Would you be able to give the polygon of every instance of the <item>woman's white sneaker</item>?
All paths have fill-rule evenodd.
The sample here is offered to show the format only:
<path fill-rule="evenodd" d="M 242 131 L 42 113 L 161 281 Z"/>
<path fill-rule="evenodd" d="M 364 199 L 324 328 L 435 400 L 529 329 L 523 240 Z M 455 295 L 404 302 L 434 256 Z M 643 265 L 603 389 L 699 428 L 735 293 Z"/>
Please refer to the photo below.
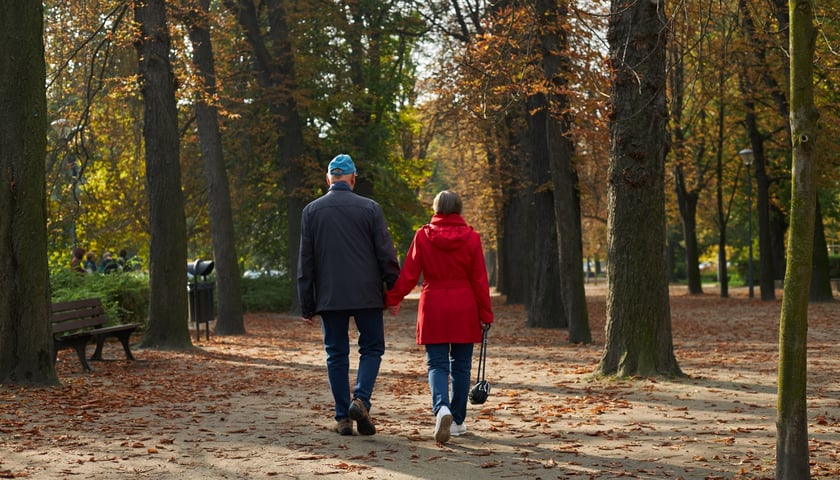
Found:
<path fill-rule="evenodd" d="M 450 435 L 455 437 L 460 436 L 466 434 L 467 430 L 465 423 L 459 424 L 453 422 L 450 428 Z"/>
<path fill-rule="evenodd" d="M 434 433 L 434 440 L 439 443 L 444 443 L 448 441 L 450 437 L 450 427 L 451 427 L 453 418 L 448 407 L 444 406 L 440 407 L 436 416 L 436 423 Z"/>

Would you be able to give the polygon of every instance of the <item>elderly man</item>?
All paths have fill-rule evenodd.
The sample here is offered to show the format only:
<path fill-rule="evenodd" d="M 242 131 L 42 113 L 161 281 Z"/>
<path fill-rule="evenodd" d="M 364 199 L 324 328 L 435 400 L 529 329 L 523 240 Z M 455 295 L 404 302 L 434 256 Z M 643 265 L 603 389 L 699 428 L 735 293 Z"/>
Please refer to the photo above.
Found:
<path fill-rule="evenodd" d="M 399 265 L 381 207 L 375 201 L 355 194 L 356 169 L 350 155 L 339 154 L 329 164 L 326 177 L 328 192 L 307 205 L 302 212 L 300 249 L 298 269 L 298 289 L 303 321 L 312 324 L 315 315 L 320 315 L 327 361 L 328 380 L 335 403 L 336 432 L 342 435 L 353 435 L 353 419 L 359 434 L 372 436 L 377 431 L 370 417 L 371 397 L 385 348 L 383 316 L 385 290 L 391 288 L 399 275 Z M 359 366 L 352 401 L 350 395 L 349 368 L 349 317 L 354 318 L 359 334 Z"/>

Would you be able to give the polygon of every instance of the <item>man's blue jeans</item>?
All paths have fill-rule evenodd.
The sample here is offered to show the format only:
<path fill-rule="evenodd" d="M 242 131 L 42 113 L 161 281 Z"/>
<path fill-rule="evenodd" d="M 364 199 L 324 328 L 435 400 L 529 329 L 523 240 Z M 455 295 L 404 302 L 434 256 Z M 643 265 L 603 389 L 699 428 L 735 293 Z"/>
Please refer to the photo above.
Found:
<path fill-rule="evenodd" d="M 348 410 L 351 402 L 349 376 L 349 353 L 350 349 L 348 329 L 350 316 L 354 317 L 359 335 L 358 343 L 360 357 L 356 383 L 353 389 L 353 398 L 360 398 L 368 409 L 371 408 L 370 400 L 385 349 L 383 313 L 381 309 L 362 309 L 358 310 L 331 311 L 318 312 L 322 319 L 322 326 L 329 383 L 335 403 L 335 420 L 349 418 Z"/>
<path fill-rule="evenodd" d="M 473 344 L 432 344 L 426 345 L 428 376 L 431 391 L 433 411 L 436 415 L 441 406 L 447 406 L 451 412 L 455 423 L 462 424 L 466 416 L 467 403 L 470 386 L 470 378 Z M 451 400 L 450 397 L 450 378 L 451 380 Z"/>

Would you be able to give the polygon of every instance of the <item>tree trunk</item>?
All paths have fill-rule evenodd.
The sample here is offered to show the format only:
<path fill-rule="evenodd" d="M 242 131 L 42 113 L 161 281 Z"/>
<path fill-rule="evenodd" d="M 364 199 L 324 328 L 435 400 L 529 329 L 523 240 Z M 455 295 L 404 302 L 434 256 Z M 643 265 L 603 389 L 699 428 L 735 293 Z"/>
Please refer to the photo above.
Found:
<path fill-rule="evenodd" d="M 175 96 L 175 84 L 169 59 L 170 41 L 166 16 L 166 2 L 162 0 L 148 0 L 135 4 L 135 18 L 140 30 L 140 36 L 135 44 L 140 61 L 139 73 L 144 103 L 144 135 L 146 170 L 146 185 L 149 201 L 150 241 L 150 296 L 149 319 L 142 342 L 142 346 L 175 349 L 184 349 L 192 346 L 188 328 L 186 229 L 179 158 L 179 137 Z"/>
<path fill-rule="evenodd" d="M 268 14 L 268 33 L 264 33 L 260 27 L 263 22 L 258 17 L 256 7 L 251 0 L 240 0 L 235 3 L 231 0 L 225 0 L 225 5 L 236 13 L 238 21 L 245 31 L 247 40 L 252 49 L 253 63 L 258 82 L 265 91 L 278 135 L 277 144 L 277 170 L 283 173 L 285 200 L 285 208 L 288 232 L 286 267 L 291 279 L 291 312 L 299 311 L 299 301 L 297 291 L 297 259 L 299 254 L 301 213 L 308 200 L 305 196 L 305 176 L 303 164 L 303 133 L 296 100 L 291 93 L 296 91 L 295 66 L 283 0 L 271 0 L 266 3 Z"/>
<path fill-rule="evenodd" d="M 725 206 L 723 191 L 725 183 L 723 174 L 725 141 L 727 137 L 726 124 L 726 102 L 718 102 L 717 111 L 717 123 L 715 143 L 717 152 L 715 166 L 716 190 L 715 194 L 716 204 L 715 220 L 719 230 L 717 264 L 717 280 L 719 284 L 720 298 L 729 298 L 728 285 L 729 287 L 728 260 L 726 251 L 727 245 L 727 230 L 730 208 Z M 728 74 L 724 68 L 719 68 L 717 82 L 717 90 L 719 98 L 723 99 L 726 89 Z M 727 41 L 724 49 L 721 53 L 724 65 L 728 59 L 728 50 L 729 42 Z M 732 196 L 737 189 L 732 188 Z M 731 201 L 727 203 L 731 206 Z"/>
<path fill-rule="evenodd" d="M 756 210 L 758 221 L 759 255 L 759 282 L 761 293 L 761 300 L 775 300 L 775 280 L 783 277 L 783 272 L 778 271 L 784 267 L 784 233 L 778 234 L 787 227 L 771 215 L 770 192 L 771 180 L 767 173 L 767 159 L 764 148 L 764 142 L 771 137 L 759 131 L 755 106 L 759 91 L 772 98 L 784 123 L 784 128 L 789 129 L 789 121 L 785 117 L 789 110 L 783 88 L 774 78 L 767 73 L 770 69 L 766 54 L 767 48 L 763 40 L 759 38 L 746 0 L 739 0 L 739 10 L 742 14 L 742 28 L 751 52 L 756 58 L 749 61 L 761 67 L 756 69 L 762 86 L 758 86 L 747 71 L 752 68 L 744 65 L 740 73 L 745 101 L 745 124 L 754 156 L 754 161 L 756 188 Z M 779 10 L 784 10 L 784 0 L 774 0 L 776 18 L 780 19 L 779 32 L 783 35 L 787 34 L 786 20 Z M 777 227 L 775 237 L 773 231 L 774 224 Z"/>
<path fill-rule="evenodd" d="M 815 222 L 812 269 L 809 298 L 810 303 L 821 302 L 829 302 L 833 300 L 833 296 L 830 281 L 830 269 L 827 245 L 819 200 L 817 198 L 815 209 Z"/>
<path fill-rule="evenodd" d="M 597 372 L 604 375 L 681 376 L 673 351 L 665 245 L 666 224 L 664 190 L 664 166 L 667 142 L 666 133 L 667 111 L 665 97 L 665 48 L 668 28 L 662 1 L 637 2 L 612 0 L 608 33 L 610 65 L 613 72 L 611 97 L 612 115 L 610 120 L 611 154 L 608 176 L 609 193 L 606 345 Z"/>
<path fill-rule="evenodd" d="M 50 315 L 50 298 L 48 281 L 45 182 L 46 133 L 47 129 L 43 35 L 43 8 L 41 2 L 16 1 L 0 3 L 0 183 L 0 246 L 3 273 L 0 277 L 0 384 L 57 385 L 58 381 L 53 364 Z"/>
<path fill-rule="evenodd" d="M 788 229 L 789 215 L 775 202 L 771 202 L 770 211 L 770 244 L 771 258 L 773 269 L 774 287 L 781 288 L 775 283 L 781 281 L 785 278 L 786 266 L 786 258 L 785 254 Z"/>
<path fill-rule="evenodd" d="M 208 188 L 208 199 L 215 266 L 218 310 L 215 333 L 221 335 L 245 334 L 241 288 L 241 276 L 238 264 L 229 185 L 224 160 L 218 119 L 216 77 L 208 18 L 210 0 L 201 0 L 196 2 L 191 14 L 187 18 L 190 39 L 193 46 L 193 61 L 201 83 L 196 100 L 196 116 L 200 146 Z"/>
<path fill-rule="evenodd" d="M 582 233 L 578 178 L 572 161 L 574 146 L 568 135 L 570 122 L 567 111 L 568 99 L 564 93 L 567 82 L 565 78 L 571 67 L 568 58 L 568 38 L 563 28 L 568 22 L 568 3 L 549 0 L 538 0 L 536 7 L 540 24 L 541 50 L 545 75 L 553 89 L 549 91 L 544 131 L 553 189 L 555 230 L 557 238 L 560 290 L 560 295 L 569 331 L 569 342 L 574 343 L 591 343 L 592 339 L 589 325 L 583 274 Z"/>
<path fill-rule="evenodd" d="M 759 256 L 759 276 L 760 295 L 762 300 L 775 300 L 775 288 L 774 281 L 775 277 L 770 230 L 770 217 L 768 201 L 769 197 L 769 182 L 765 168 L 763 136 L 758 130 L 754 111 L 750 110 L 753 106 L 752 102 L 747 102 L 748 112 L 745 119 L 745 124 L 749 133 L 751 146 L 754 153 L 754 162 L 750 168 L 755 168 L 756 195 L 755 208 L 758 221 Z"/>
<path fill-rule="evenodd" d="M 533 185 L 532 206 L 529 212 L 531 219 L 529 223 L 530 248 L 531 256 L 529 263 L 532 267 L 528 281 L 527 323 L 529 327 L 562 328 L 568 326 L 562 293 L 559 266 L 557 235 L 555 224 L 554 207 L 549 166 L 548 136 L 556 133 L 547 131 L 548 103 L 545 95 L 537 94 L 527 98 L 527 119 L 528 131 L 527 140 L 530 144 L 530 185 Z"/>
<path fill-rule="evenodd" d="M 529 167 L 513 125 L 512 119 L 507 115 L 504 127 L 496 133 L 501 144 L 499 156 L 503 157 L 499 163 L 497 179 L 503 192 L 504 204 L 501 209 L 501 217 L 498 221 L 501 226 L 501 231 L 498 235 L 499 269 L 499 283 L 508 304 L 527 304 L 530 300 L 527 290 L 529 283 L 531 265 L 526 264 L 522 259 L 530 258 L 531 245 L 528 234 L 533 229 L 529 224 L 533 197 L 531 189 L 526 186 L 527 179 L 522 177 L 523 173 L 528 171 Z"/>
<path fill-rule="evenodd" d="M 685 245 L 685 263 L 689 294 L 703 294 L 699 266 L 699 249 L 697 240 L 696 217 L 697 206 L 699 199 L 699 195 L 696 191 L 688 189 L 682 167 L 678 165 L 674 168 L 677 200 L 683 227 L 683 234 Z"/>
<path fill-rule="evenodd" d="M 668 75 L 671 94 L 670 104 L 671 124 L 671 141 L 674 147 L 673 167 L 676 197 L 683 228 L 683 235 L 685 247 L 684 260 L 689 294 L 703 294 L 699 266 L 699 252 L 696 235 L 696 210 L 702 187 L 699 179 L 705 175 L 705 168 L 701 166 L 705 155 L 704 140 L 696 147 L 697 154 L 687 151 L 683 126 L 685 78 L 684 53 L 681 49 L 680 41 L 671 41 L 668 50 Z M 685 165 L 690 157 L 696 158 L 691 174 L 696 180 L 692 181 L 687 179 Z M 694 81 L 705 82 L 701 74 Z M 700 120 L 706 117 L 701 110 Z M 681 36 L 676 31 L 674 36 Z M 671 268 L 672 275 L 675 270 Z"/>
<path fill-rule="evenodd" d="M 816 142 L 818 130 L 817 122 L 819 115 L 814 104 L 813 73 L 813 62 L 816 38 L 816 30 L 813 23 L 813 0 L 790 0 L 790 39 L 791 99 L 790 120 L 793 151 L 793 171 L 790 238 L 787 250 L 787 264 L 780 324 L 780 348 L 777 409 L 776 478 L 780 480 L 810 479 L 806 393 L 807 387 L 807 340 L 809 287 L 813 258 L 816 194 Z"/>

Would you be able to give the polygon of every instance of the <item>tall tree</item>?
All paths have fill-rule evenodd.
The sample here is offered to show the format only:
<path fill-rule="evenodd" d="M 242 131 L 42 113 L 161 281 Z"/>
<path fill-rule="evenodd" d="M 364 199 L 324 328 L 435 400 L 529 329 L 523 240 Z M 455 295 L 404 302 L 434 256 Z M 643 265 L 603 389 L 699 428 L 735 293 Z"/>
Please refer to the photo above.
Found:
<path fill-rule="evenodd" d="M 781 162 L 774 161 L 772 146 L 767 145 L 769 139 L 790 146 L 788 115 L 789 108 L 784 86 L 787 82 L 789 66 L 778 58 L 772 57 L 770 53 L 784 50 L 783 44 L 776 48 L 768 48 L 768 36 L 777 36 L 776 32 L 766 33 L 760 30 L 757 18 L 763 18 L 766 12 L 754 13 L 752 4 L 747 0 L 739 0 L 739 10 L 742 15 L 741 25 L 747 46 L 739 74 L 744 98 L 745 116 L 744 122 L 754 155 L 754 162 L 756 189 L 756 209 L 758 221 L 759 256 L 759 283 L 762 300 L 775 300 L 775 281 L 784 277 L 784 258 L 785 216 L 776 201 L 779 194 L 772 190 L 782 176 L 775 173 Z M 781 13 L 787 10 L 786 0 L 773 0 L 769 3 L 774 7 L 772 13 L 778 21 L 777 32 L 781 32 L 780 39 L 787 36 L 787 16 Z M 790 148 L 784 148 L 777 154 L 778 159 L 786 159 Z M 785 135 L 780 140 L 773 135 Z M 783 79 L 777 78 L 780 71 Z"/>
<path fill-rule="evenodd" d="M 540 95 L 545 101 L 543 120 L 544 128 L 536 132 L 546 134 L 540 140 L 545 142 L 551 175 L 554 216 L 554 234 L 557 238 L 558 264 L 558 275 L 562 313 L 569 330 L 569 341 L 573 343 L 590 343 L 592 339 L 589 325 L 582 266 L 583 262 L 579 184 L 575 166 L 573 162 L 574 145 L 570 137 L 569 98 L 566 76 L 570 74 L 569 42 L 565 27 L 568 23 L 568 1 L 537 0 L 536 5 L 536 18 L 539 25 L 540 56 L 545 77 L 545 93 Z"/>
<path fill-rule="evenodd" d="M 531 265 L 525 305 L 527 312 L 527 325 L 531 327 L 543 327 L 564 328 L 568 326 L 562 291 L 558 292 L 561 281 L 559 268 L 558 239 L 554 207 L 554 195 L 550 165 L 552 153 L 549 149 L 548 137 L 563 134 L 549 127 L 555 125 L 548 120 L 551 114 L 547 96 L 542 93 L 536 93 L 528 96 L 526 101 L 527 111 L 527 141 L 530 157 L 528 172 L 531 199 L 528 211 L 529 218 L 527 231 L 530 256 L 527 262 Z M 582 271 L 579 265 L 577 271 Z"/>
<path fill-rule="evenodd" d="M 0 253 L 3 274 L 0 278 L 0 384 L 26 384 L 49 385 L 58 383 L 53 364 L 49 304 L 46 228 L 45 177 L 46 132 L 47 128 L 42 2 L 27 0 L 0 3 L 0 185 L 0 239 Z"/>
<path fill-rule="evenodd" d="M 198 88 L 196 92 L 196 120 L 206 180 L 216 274 L 218 314 L 214 332 L 221 335 L 245 334 L 241 290 L 241 276 L 239 270 L 229 184 L 224 160 L 218 114 L 217 82 L 210 31 L 209 10 L 210 0 L 193 0 L 186 19 L 193 50 L 193 60 L 198 78 Z"/>
<path fill-rule="evenodd" d="M 790 239 L 788 243 L 786 275 L 780 323 L 780 349 L 777 402 L 776 478 L 780 480 L 810 479 L 808 440 L 807 429 L 808 425 L 806 395 L 807 381 L 807 348 L 808 302 L 813 251 L 816 196 L 817 124 L 819 115 L 814 103 L 813 62 L 817 35 L 814 25 L 814 0 L 789 0 L 790 30 L 790 119 L 792 146 L 792 190 Z"/>
<path fill-rule="evenodd" d="M 179 158 L 180 148 L 175 95 L 175 82 L 170 63 L 170 41 L 165 0 L 148 0 L 134 4 L 134 15 L 140 31 L 135 45 L 139 56 L 139 74 L 144 103 L 143 131 L 145 150 L 146 178 L 149 206 L 150 234 L 150 294 L 149 319 L 141 345 L 175 349 L 192 347 L 188 327 L 188 310 L 186 290 L 187 268 L 186 227 Z"/>
<path fill-rule="evenodd" d="M 303 208 L 308 201 L 305 178 L 307 169 L 304 164 L 304 147 L 303 126 L 295 94 L 297 90 L 296 67 L 290 35 L 288 4 L 287 0 L 269 0 L 261 4 L 267 17 L 264 21 L 253 0 L 224 0 L 226 7 L 236 14 L 237 20 L 243 29 L 253 58 L 253 65 L 258 82 L 263 89 L 277 133 L 275 162 L 278 170 L 282 173 L 288 241 L 286 268 L 293 280 L 297 278 L 297 260 L 300 242 L 300 216 Z M 298 310 L 297 285 L 292 280 L 291 311 Z"/>
<path fill-rule="evenodd" d="M 611 93 L 612 115 L 610 122 L 611 150 L 608 178 L 609 189 L 607 303 L 606 345 L 597 372 L 606 375 L 657 375 L 672 376 L 681 374 L 673 350 L 665 244 L 664 162 L 667 149 L 666 125 L 667 111 L 665 98 L 666 76 L 666 41 L 668 30 L 665 1 L 612 0 L 608 33 L 611 68 L 613 72 Z"/>

